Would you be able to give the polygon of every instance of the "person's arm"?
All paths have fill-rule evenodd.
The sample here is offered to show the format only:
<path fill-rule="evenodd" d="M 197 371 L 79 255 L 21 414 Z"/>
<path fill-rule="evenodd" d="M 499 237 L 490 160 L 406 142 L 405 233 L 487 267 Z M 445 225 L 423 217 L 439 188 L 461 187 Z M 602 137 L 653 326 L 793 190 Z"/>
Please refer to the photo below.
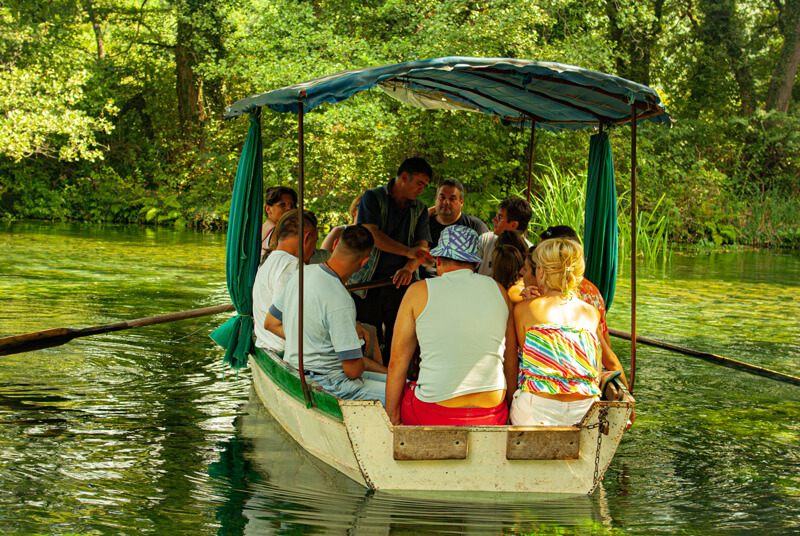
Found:
<path fill-rule="evenodd" d="M 417 258 L 412 258 L 407 261 L 405 265 L 396 272 L 393 277 L 393 282 L 398 289 L 402 285 L 408 285 L 412 282 L 414 273 L 423 262 Z M 427 241 L 417 241 L 414 247 L 421 247 L 427 252 Z"/>
<path fill-rule="evenodd" d="M 333 252 L 335 242 L 340 238 L 343 232 L 343 228 L 340 226 L 335 226 L 325 238 L 321 244 L 320 248 L 328 251 Z"/>
<path fill-rule="evenodd" d="M 598 333 L 597 334 L 600 342 L 602 363 L 605 368 L 610 371 L 622 371 L 620 378 L 627 389 L 628 384 L 625 373 L 620 361 L 607 342 L 598 329 Z"/>
<path fill-rule="evenodd" d="M 498 287 L 505 300 L 508 310 L 508 315 L 505 339 L 504 362 L 503 361 L 504 374 L 506 381 L 506 400 L 510 405 L 514 393 L 518 387 L 517 383 L 519 362 L 518 353 L 518 345 L 514 322 L 514 307 L 510 300 L 506 291 L 499 283 Z"/>
<path fill-rule="evenodd" d="M 400 410 L 408 367 L 418 343 L 415 329 L 416 327 L 415 302 L 427 303 L 427 285 L 423 280 L 410 286 L 401 302 L 395 322 L 386 387 L 386 410 L 393 425 L 401 425 Z"/>
<path fill-rule="evenodd" d="M 285 340 L 285 335 L 283 327 L 282 318 L 284 307 L 284 303 L 286 291 L 285 285 L 284 288 L 270 306 L 268 312 L 264 325 L 265 329 L 275 334 Z"/>
<path fill-rule="evenodd" d="M 278 320 L 270 311 L 267 315 L 264 325 L 265 329 L 273 333 L 283 339 L 285 339 L 285 335 L 283 327 L 282 321 Z"/>
<path fill-rule="evenodd" d="M 341 361 L 342 367 L 346 376 L 351 379 L 356 379 L 360 377 L 364 371 L 364 362 L 363 358 L 350 359 Z"/>
<path fill-rule="evenodd" d="M 363 368 L 365 371 L 374 372 L 382 374 L 388 374 L 388 368 L 372 359 L 362 356 Z"/>
<path fill-rule="evenodd" d="M 366 227 L 372 234 L 375 242 L 375 246 L 382 251 L 409 258 L 419 260 L 420 264 L 424 262 L 433 259 L 427 250 L 427 241 L 422 241 L 424 245 L 419 242 L 413 247 L 406 246 L 388 236 L 376 226 L 372 225 L 367 225 Z"/>

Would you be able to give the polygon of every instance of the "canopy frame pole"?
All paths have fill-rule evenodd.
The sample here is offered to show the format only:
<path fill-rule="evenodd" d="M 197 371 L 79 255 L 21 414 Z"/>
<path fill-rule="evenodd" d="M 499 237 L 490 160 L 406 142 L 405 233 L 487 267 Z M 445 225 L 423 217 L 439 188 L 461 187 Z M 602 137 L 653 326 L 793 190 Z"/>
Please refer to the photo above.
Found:
<path fill-rule="evenodd" d="M 299 143 L 298 164 L 298 260 L 299 283 L 298 296 L 299 301 L 298 338 L 298 366 L 301 385 L 307 409 L 315 406 L 306 380 L 303 360 L 304 302 L 304 151 L 304 108 L 302 100 L 298 104 L 298 139 Z"/>
<path fill-rule="evenodd" d="M 528 181 L 527 188 L 527 201 L 530 206 L 532 196 L 532 173 L 533 155 L 535 144 L 535 137 L 536 123 L 535 119 L 531 118 L 531 132 L 529 144 L 528 158 L 527 177 Z M 527 228 L 524 233 L 527 235 Z"/>
<path fill-rule="evenodd" d="M 636 303 L 637 297 L 636 288 L 637 232 L 637 193 L 636 189 L 637 155 L 637 125 L 636 104 L 635 100 L 631 105 L 631 225 L 631 336 L 631 357 L 630 370 L 629 391 L 633 392 L 635 378 L 637 338 L 636 323 Z"/>

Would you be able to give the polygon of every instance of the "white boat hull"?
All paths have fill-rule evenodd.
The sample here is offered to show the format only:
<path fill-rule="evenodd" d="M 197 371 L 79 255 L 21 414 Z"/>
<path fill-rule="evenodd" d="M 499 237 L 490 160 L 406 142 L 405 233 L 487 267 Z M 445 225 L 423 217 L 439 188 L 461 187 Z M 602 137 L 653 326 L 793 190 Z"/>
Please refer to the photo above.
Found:
<path fill-rule="evenodd" d="M 442 449 L 433 448 L 434 456 L 446 456 L 448 448 L 464 459 L 396 459 L 395 431 L 404 432 L 409 429 L 424 438 L 427 433 L 435 434 L 444 427 L 393 427 L 379 401 L 338 400 L 342 415 L 341 421 L 317 408 L 307 409 L 305 402 L 280 385 L 256 361 L 251 366 L 255 390 L 265 407 L 295 441 L 311 454 L 364 486 L 382 490 L 404 490 L 514 492 L 533 492 L 579 494 L 591 493 L 599 482 L 612 460 L 633 408 L 633 398 L 626 392 L 624 401 L 596 403 L 574 432 L 574 438 L 579 432 L 579 449 L 574 459 L 508 459 L 510 433 L 524 431 L 535 449 L 542 434 L 557 429 L 540 427 L 485 426 L 459 427 L 460 439 L 455 440 L 456 445 L 442 445 Z M 607 408 L 607 434 L 603 434 L 598 423 L 603 406 Z"/>

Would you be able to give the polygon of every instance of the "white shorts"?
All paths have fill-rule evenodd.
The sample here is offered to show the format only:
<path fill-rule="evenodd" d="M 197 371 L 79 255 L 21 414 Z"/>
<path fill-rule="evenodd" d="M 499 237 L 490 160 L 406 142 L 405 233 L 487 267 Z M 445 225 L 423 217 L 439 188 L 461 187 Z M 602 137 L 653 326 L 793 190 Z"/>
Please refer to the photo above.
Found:
<path fill-rule="evenodd" d="M 535 426 L 539 425 L 550 426 L 571 426 L 580 422 L 593 404 L 597 397 L 569 402 L 564 402 L 535 395 L 529 392 L 518 389 L 514 394 L 509 414 L 511 424 L 521 426 Z"/>

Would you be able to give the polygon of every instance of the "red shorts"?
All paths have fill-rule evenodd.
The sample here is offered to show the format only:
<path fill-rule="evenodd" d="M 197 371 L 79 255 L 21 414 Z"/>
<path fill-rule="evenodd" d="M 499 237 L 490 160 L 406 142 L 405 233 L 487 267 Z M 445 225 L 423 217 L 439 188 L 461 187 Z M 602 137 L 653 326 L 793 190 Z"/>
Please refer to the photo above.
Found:
<path fill-rule="evenodd" d="M 401 422 L 405 425 L 461 426 L 478 425 L 506 425 L 508 418 L 508 409 L 504 400 L 498 406 L 491 408 L 449 408 L 433 403 L 427 403 L 419 400 L 415 395 L 416 382 L 410 381 L 405 384 L 403 397 L 401 405 Z"/>

